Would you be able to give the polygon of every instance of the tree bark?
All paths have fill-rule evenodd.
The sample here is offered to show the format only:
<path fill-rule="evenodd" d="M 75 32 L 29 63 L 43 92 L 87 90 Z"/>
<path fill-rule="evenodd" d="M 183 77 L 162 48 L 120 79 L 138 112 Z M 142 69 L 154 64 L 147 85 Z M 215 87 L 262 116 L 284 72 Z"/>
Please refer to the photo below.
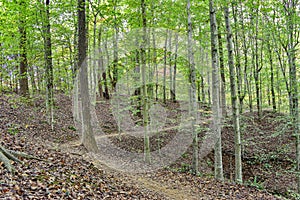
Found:
<path fill-rule="evenodd" d="M 192 170 L 194 174 L 198 174 L 198 167 L 199 163 L 198 158 L 198 136 L 196 128 L 197 115 L 197 111 L 196 90 L 196 71 L 195 66 L 193 49 L 192 34 L 192 24 L 191 17 L 190 4 L 190 0 L 187 0 L 187 5 L 188 25 L 188 60 L 190 71 L 190 85 L 191 83 L 190 92 L 191 113 L 192 121 L 192 127 L 193 147 L 193 155 L 192 166 Z"/>
<path fill-rule="evenodd" d="M 237 90 L 239 101 L 240 107 L 240 111 L 242 111 L 243 107 L 243 102 L 245 95 L 242 90 L 243 86 L 242 78 L 241 61 L 241 57 L 239 45 L 238 36 L 238 31 L 235 31 L 234 44 L 234 50 L 236 58 L 236 64 L 237 82 Z M 237 30 L 238 25 L 239 21 L 238 23 L 237 13 L 236 2 L 232 3 L 232 8 L 233 14 L 234 24 Z"/>
<path fill-rule="evenodd" d="M 20 93 L 21 95 L 27 97 L 25 96 L 29 96 L 28 78 L 27 71 L 28 67 L 27 56 L 27 50 L 26 45 L 27 41 L 26 28 L 26 18 L 24 12 L 24 10 L 21 10 L 19 15 L 20 19 L 19 34 L 20 32 L 20 62 L 19 71 L 20 79 L 19 77 Z M 26 7 L 25 2 L 21 0 L 20 5 L 22 9 L 25 9 Z"/>
<path fill-rule="evenodd" d="M 270 67 L 271 76 L 270 79 L 271 95 L 272 107 L 273 111 L 276 111 L 276 98 L 275 94 L 274 77 L 274 67 L 272 51 L 271 49 L 270 38 L 269 33 L 268 36 L 268 42 L 267 44 L 269 57 Z"/>
<path fill-rule="evenodd" d="M 213 118 L 213 132 L 216 138 L 216 140 L 214 152 L 214 157 L 215 161 L 214 165 L 215 171 L 215 178 L 219 180 L 224 180 L 223 173 L 222 155 L 221 136 L 221 119 L 220 102 L 220 98 L 219 89 L 220 85 L 219 81 L 218 56 L 217 43 L 218 45 L 217 36 L 218 36 L 217 32 L 216 13 L 213 0 L 210 0 L 209 3 L 210 18 L 211 38 L 211 46 L 212 68 L 212 98 L 213 102 L 212 106 Z"/>
<path fill-rule="evenodd" d="M 178 53 L 177 55 L 178 49 L 178 35 L 176 32 L 175 37 L 175 48 L 174 63 L 174 71 L 172 85 L 171 96 L 171 100 L 174 102 L 176 102 L 176 83 L 177 67 L 177 61 Z"/>
<path fill-rule="evenodd" d="M 45 53 L 46 73 L 46 103 L 48 118 L 48 122 L 51 126 L 52 130 L 54 129 L 54 112 L 53 108 L 54 104 L 53 89 L 53 74 L 52 53 L 51 35 L 50 28 L 50 15 L 49 8 L 50 0 L 46 0 L 45 3 L 45 14 L 44 35 L 44 43 Z"/>
<path fill-rule="evenodd" d="M 223 118 L 227 116 L 226 105 L 226 83 L 225 72 L 224 61 L 223 50 L 223 46 L 222 37 L 220 32 L 218 32 L 219 56 L 220 67 L 221 85 L 221 92 L 220 90 L 221 98 L 221 106 Z"/>
<path fill-rule="evenodd" d="M 90 102 L 88 82 L 87 62 L 85 62 L 86 56 L 87 47 L 86 28 L 85 2 L 85 0 L 78 0 L 78 56 L 78 69 L 80 66 L 80 87 L 82 115 L 82 136 L 81 141 L 88 151 L 96 153 L 98 149 L 93 132 L 91 123 Z"/>
<path fill-rule="evenodd" d="M 239 111 L 237 103 L 236 87 L 235 82 L 235 77 L 236 75 L 234 65 L 233 50 L 232 33 L 230 25 L 229 12 L 228 6 L 224 8 L 227 37 L 228 62 L 230 75 L 231 100 L 232 108 L 232 118 L 234 130 L 235 140 L 235 178 L 236 182 L 241 183 L 242 183 L 242 169 L 241 148 L 241 137 L 240 132 L 239 115 Z"/>
<path fill-rule="evenodd" d="M 164 61 L 163 76 L 163 102 L 165 105 L 166 101 L 166 72 L 167 68 L 166 70 L 167 66 L 167 47 L 169 32 L 169 31 L 167 28 L 165 41 L 164 48 Z"/>
<path fill-rule="evenodd" d="M 299 128 L 300 130 L 299 119 L 298 90 L 297 68 L 296 65 L 296 50 L 299 43 L 300 43 L 299 38 L 299 31 L 296 26 L 294 20 L 297 14 L 296 13 L 297 5 L 298 1 L 290 1 L 284 0 L 284 8 L 287 20 L 287 34 L 288 42 L 286 52 L 288 58 L 289 72 L 289 80 L 291 92 L 291 98 L 290 102 L 292 123 L 293 130 L 293 134 L 296 138 L 296 155 L 297 165 L 296 170 L 297 182 L 298 186 L 297 187 L 298 193 L 300 193 L 300 140 Z"/>
<path fill-rule="evenodd" d="M 144 149 L 145 161 L 148 163 L 152 162 L 151 161 L 150 148 L 150 139 L 148 133 L 148 97 L 147 93 L 146 74 L 146 55 L 145 46 L 144 46 L 147 42 L 147 33 L 146 29 L 147 24 L 146 13 L 146 7 L 145 0 L 141 0 L 142 18 L 143 33 L 142 38 L 143 41 L 141 47 L 141 62 L 142 66 L 141 70 L 142 82 L 142 97 L 141 95 L 143 108 L 144 136 Z"/>

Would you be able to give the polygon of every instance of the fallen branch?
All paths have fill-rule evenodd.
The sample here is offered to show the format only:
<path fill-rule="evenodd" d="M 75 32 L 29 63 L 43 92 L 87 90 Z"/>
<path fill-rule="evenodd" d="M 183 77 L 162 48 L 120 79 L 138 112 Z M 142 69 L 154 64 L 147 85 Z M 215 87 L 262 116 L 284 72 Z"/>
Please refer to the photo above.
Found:
<path fill-rule="evenodd" d="M 11 161 L 17 162 L 18 163 L 23 164 L 23 162 L 16 157 L 21 157 L 29 159 L 34 159 L 36 160 L 48 162 L 47 160 L 41 159 L 31 155 L 29 155 L 25 153 L 17 151 L 9 150 L 0 145 L 0 162 L 2 162 L 7 170 L 11 173 L 12 173 L 16 170 L 15 169 L 11 163 Z"/>

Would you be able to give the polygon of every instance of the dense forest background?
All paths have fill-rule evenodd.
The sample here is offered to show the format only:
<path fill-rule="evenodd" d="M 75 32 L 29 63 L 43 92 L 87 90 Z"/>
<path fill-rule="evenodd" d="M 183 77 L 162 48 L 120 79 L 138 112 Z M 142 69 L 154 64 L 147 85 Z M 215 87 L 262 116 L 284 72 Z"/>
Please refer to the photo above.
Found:
<path fill-rule="evenodd" d="M 55 120 L 55 95 L 62 93 L 69 95 L 76 93 L 74 107 L 75 111 L 74 118 L 82 123 L 82 143 L 89 151 L 98 152 L 91 124 L 91 114 L 87 110 L 99 100 L 111 100 L 117 92 L 120 80 L 127 80 L 126 84 L 134 88 L 130 96 L 138 104 L 134 116 L 142 119 L 144 127 L 152 120 L 149 116 L 150 101 L 160 101 L 164 104 L 186 100 L 181 86 L 183 79 L 190 88 L 188 92 L 189 114 L 191 118 L 191 133 L 193 153 L 191 168 L 191 173 L 197 175 L 199 171 L 199 131 L 197 127 L 197 111 L 205 106 L 212 109 L 212 131 L 214 135 L 214 175 L 216 179 L 224 180 L 221 141 L 222 123 L 227 117 L 232 121 L 235 163 L 234 180 L 239 183 L 243 183 L 242 161 L 244 141 L 240 115 L 253 112 L 258 119 L 264 118 L 263 110 L 286 114 L 295 146 L 293 151 L 295 160 L 293 171 L 298 183 L 298 191 L 300 191 L 300 154 L 299 91 L 300 81 L 299 77 L 300 7 L 299 0 L 261 1 L 251 0 L 247 1 L 229 0 L 190 1 L 174 0 L 159 1 L 149 0 L 111 0 L 107 1 L 95 0 L 32 1 L 24 0 L 1 0 L 0 5 L 0 91 L 12 91 L 26 98 L 44 94 L 49 125 L 54 129 Z M 145 161 L 151 163 L 150 137 L 145 127 L 144 148 Z M 123 53 L 127 33 L 137 31 L 132 39 L 136 49 Z M 138 87 L 132 82 L 140 82 Z M 82 94 L 78 101 L 78 93 Z"/>

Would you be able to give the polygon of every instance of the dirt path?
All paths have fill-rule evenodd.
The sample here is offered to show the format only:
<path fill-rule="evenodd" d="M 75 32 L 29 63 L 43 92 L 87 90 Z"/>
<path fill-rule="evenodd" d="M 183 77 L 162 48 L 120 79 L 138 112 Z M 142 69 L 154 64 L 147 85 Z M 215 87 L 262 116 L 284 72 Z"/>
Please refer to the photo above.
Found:
<path fill-rule="evenodd" d="M 180 182 L 165 183 L 158 181 L 152 179 L 152 175 L 147 177 L 147 174 L 132 174 L 114 170 L 100 161 L 101 160 L 94 159 L 85 152 L 80 145 L 80 141 L 73 141 L 68 143 L 62 144 L 53 144 L 52 148 L 61 150 L 62 152 L 70 154 L 72 156 L 79 156 L 87 161 L 92 163 L 99 169 L 104 169 L 108 173 L 114 174 L 116 176 L 124 183 L 131 185 L 137 186 L 140 190 L 146 190 L 163 195 L 165 199 L 180 200 L 191 200 L 204 199 L 199 197 L 198 197 L 190 191 L 185 188 L 181 187 Z M 105 136 L 100 136 L 103 137 Z"/>

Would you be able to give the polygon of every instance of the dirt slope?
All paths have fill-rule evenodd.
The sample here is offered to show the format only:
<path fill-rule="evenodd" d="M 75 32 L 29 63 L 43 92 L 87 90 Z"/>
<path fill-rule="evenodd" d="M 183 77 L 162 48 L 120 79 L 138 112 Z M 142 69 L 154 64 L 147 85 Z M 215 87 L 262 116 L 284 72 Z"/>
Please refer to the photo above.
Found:
<path fill-rule="evenodd" d="M 72 116 L 71 102 L 69 98 L 61 94 L 56 94 L 55 117 L 55 129 L 53 132 L 47 122 L 45 111 L 45 105 L 43 100 L 40 96 L 30 100 L 23 99 L 13 94 L 7 93 L 0 96 L 0 122 L 1 144 L 10 149 L 22 151 L 46 160 L 48 162 L 23 159 L 24 165 L 14 164 L 17 170 L 15 174 L 8 174 L 3 165 L 0 164 L 0 199 L 280 199 L 264 191 L 258 190 L 253 187 L 248 187 L 225 182 L 225 183 L 217 182 L 209 178 L 192 176 L 188 173 L 181 173 L 176 170 L 174 171 L 176 164 L 168 169 L 163 169 L 156 172 L 145 174 L 128 174 L 116 171 L 107 167 L 100 161 L 92 159 L 87 155 L 85 150 L 82 146 L 78 146 L 78 137 L 75 131 Z M 114 133 L 115 124 L 107 119 L 110 122 L 104 125 Z M 101 108 L 105 110 L 110 110 L 107 108 Z"/>

